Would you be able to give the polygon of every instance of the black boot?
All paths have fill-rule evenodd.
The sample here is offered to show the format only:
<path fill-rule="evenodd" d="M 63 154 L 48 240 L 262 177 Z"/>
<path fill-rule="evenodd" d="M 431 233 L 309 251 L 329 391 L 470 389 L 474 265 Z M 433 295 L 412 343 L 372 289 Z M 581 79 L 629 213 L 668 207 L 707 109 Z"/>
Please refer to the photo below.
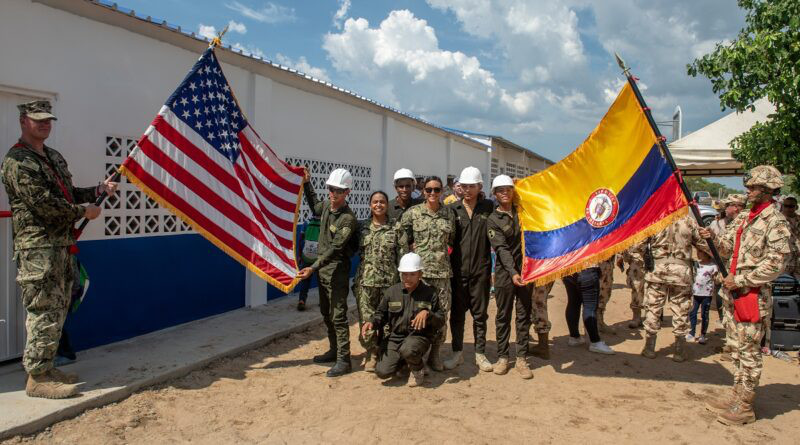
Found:
<path fill-rule="evenodd" d="M 352 367 L 349 355 L 344 359 L 337 359 L 333 367 L 326 373 L 327 377 L 336 377 L 344 375 L 349 373 L 352 371 Z"/>
<path fill-rule="evenodd" d="M 337 352 L 335 349 L 331 349 L 326 352 L 322 354 L 313 357 L 313 363 L 332 363 L 336 361 L 337 356 Z"/>

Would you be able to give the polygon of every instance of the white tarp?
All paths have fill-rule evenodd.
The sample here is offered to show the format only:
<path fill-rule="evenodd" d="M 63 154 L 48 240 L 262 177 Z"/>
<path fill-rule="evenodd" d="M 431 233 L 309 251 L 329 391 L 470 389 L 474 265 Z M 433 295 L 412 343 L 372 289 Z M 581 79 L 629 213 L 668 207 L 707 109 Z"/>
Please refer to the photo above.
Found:
<path fill-rule="evenodd" d="M 741 114 L 734 112 L 688 135 L 669 144 L 670 151 L 677 165 L 686 175 L 703 176 L 729 176 L 742 174 L 742 164 L 732 158 L 730 144 L 733 139 L 750 129 L 757 122 L 766 122 L 768 115 L 775 112 L 774 106 L 765 98 L 754 102 L 755 111 L 746 110 Z"/>

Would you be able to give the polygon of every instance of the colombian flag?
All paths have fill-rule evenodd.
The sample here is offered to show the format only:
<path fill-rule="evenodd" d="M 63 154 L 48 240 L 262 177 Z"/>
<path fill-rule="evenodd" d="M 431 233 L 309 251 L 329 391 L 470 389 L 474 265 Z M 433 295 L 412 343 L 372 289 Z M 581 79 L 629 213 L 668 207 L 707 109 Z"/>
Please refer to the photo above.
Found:
<path fill-rule="evenodd" d="M 670 165 L 661 152 L 658 139 L 638 102 L 630 85 L 626 84 L 600 123 L 580 146 L 562 161 L 541 172 L 517 182 L 516 187 L 524 247 L 522 276 L 525 281 L 541 285 L 598 263 L 661 230 L 687 212 L 688 204 Z"/>

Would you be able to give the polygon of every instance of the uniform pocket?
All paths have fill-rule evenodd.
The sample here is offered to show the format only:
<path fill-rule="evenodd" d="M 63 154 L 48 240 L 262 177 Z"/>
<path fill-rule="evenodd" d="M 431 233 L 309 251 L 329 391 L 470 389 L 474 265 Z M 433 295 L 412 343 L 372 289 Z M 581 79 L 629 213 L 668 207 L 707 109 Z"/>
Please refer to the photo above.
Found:
<path fill-rule="evenodd" d="M 53 268 L 53 261 L 56 254 L 52 249 L 27 249 L 18 252 L 17 259 L 18 269 L 17 282 L 21 285 L 43 280 Z"/>

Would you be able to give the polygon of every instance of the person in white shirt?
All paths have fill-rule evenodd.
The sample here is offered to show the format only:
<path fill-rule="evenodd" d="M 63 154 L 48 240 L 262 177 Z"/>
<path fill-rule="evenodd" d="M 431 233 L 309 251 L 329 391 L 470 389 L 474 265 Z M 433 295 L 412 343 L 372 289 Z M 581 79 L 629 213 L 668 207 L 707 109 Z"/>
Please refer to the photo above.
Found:
<path fill-rule="evenodd" d="M 710 255 L 700 250 L 697 251 L 699 263 L 697 267 L 693 287 L 693 306 L 689 314 L 690 322 L 690 333 L 686 335 L 686 341 L 697 341 L 701 344 L 705 344 L 707 340 L 706 336 L 709 324 L 709 312 L 712 296 L 714 292 L 714 278 L 718 271 L 717 265 L 713 261 Z M 701 309 L 702 321 L 700 336 L 696 338 L 697 315 L 698 309 Z"/>

